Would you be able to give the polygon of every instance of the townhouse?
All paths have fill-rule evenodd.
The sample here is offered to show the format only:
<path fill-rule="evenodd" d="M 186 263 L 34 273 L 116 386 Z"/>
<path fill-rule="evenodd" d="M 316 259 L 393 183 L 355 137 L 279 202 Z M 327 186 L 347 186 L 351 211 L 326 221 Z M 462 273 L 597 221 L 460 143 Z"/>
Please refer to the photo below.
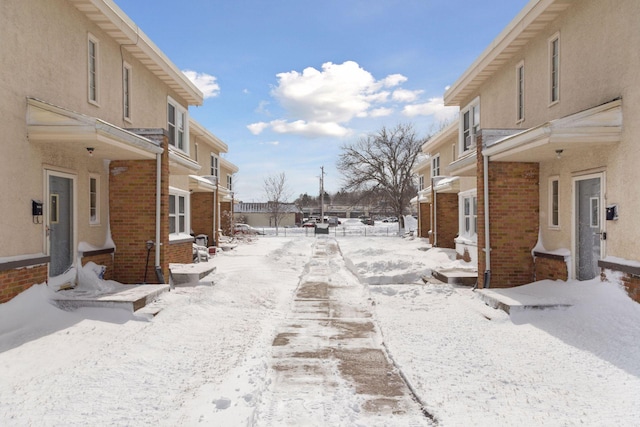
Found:
<path fill-rule="evenodd" d="M 629 0 L 611 2 L 595 0 L 532 0 L 444 94 L 445 105 L 460 107 L 455 160 L 445 167 L 451 176 L 472 176 L 476 178 L 478 263 L 480 286 L 511 287 L 546 278 L 589 280 L 600 275 L 605 278 L 620 274 L 630 295 L 639 301 L 640 228 L 636 214 L 640 209 L 640 194 L 635 189 L 640 179 L 639 160 L 640 121 L 635 119 L 640 113 L 640 76 L 636 71 L 640 65 L 638 20 L 640 16 L 640 2 Z"/>
<path fill-rule="evenodd" d="M 195 236 L 205 236 L 209 245 L 218 245 L 219 236 L 221 232 L 226 235 L 232 235 L 230 219 L 233 215 L 233 175 L 238 171 L 238 167 L 221 156 L 228 151 L 228 145 L 195 121 L 191 119 L 190 148 L 193 158 L 201 166 L 197 173 L 189 175 L 189 185 L 191 209 L 190 227 Z"/>
<path fill-rule="evenodd" d="M 458 122 L 453 122 L 429 139 L 422 147 L 422 151 L 425 156 L 425 160 L 419 163 L 416 169 L 419 179 L 419 192 L 414 202 L 418 210 L 419 236 L 429 238 L 431 244 L 436 247 L 455 249 L 458 257 L 469 262 L 477 262 L 477 203 L 476 180 L 473 176 L 451 175 L 447 167 L 457 159 L 458 147 Z"/>
<path fill-rule="evenodd" d="M 168 281 L 168 264 L 192 262 L 192 238 L 189 227 L 190 176 L 203 168 L 191 157 L 190 130 L 189 107 L 203 103 L 202 93 L 111 0 L 26 0 L 0 3 L 0 76 L 0 110 L 5 118 L 1 140 L 0 175 L 2 201 L 0 210 L 0 302 L 6 301 L 32 285 L 46 282 L 53 287 L 72 286 L 79 267 L 90 261 L 107 266 L 105 278 L 125 283 L 163 283 Z"/>

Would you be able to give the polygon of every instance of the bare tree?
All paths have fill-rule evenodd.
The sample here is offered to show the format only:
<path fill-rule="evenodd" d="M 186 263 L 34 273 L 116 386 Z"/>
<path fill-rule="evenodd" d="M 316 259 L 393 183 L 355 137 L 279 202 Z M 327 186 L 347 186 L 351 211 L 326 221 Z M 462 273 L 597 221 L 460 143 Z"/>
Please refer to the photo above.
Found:
<path fill-rule="evenodd" d="M 288 187 L 285 173 L 281 171 L 281 173 L 268 176 L 264 179 L 264 190 L 267 197 L 267 210 L 274 223 L 276 230 L 276 235 L 278 232 L 278 228 L 281 221 L 284 217 L 286 215 L 289 203 L 288 202 L 292 195 L 291 191 Z"/>
<path fill-rule="evenodd" d="M 411 124 L 399 124 L 394 129 L 381 128 L 378 132 L 362 138 L 355 143 L 341 147 L 342 151 L 337 162 L 337 167 L 343 176 L 345 190 L 354 190 L 370 194 L 377 193 L 383 195 L 393 212 L 400 220 L 400 226 L 404 228 L 403 214 L 408 207 L 411 198 L 417 193 L 413 171 L 417 156 L 421 153 L 421 148 L 426 139 L 418 137 Z"/>

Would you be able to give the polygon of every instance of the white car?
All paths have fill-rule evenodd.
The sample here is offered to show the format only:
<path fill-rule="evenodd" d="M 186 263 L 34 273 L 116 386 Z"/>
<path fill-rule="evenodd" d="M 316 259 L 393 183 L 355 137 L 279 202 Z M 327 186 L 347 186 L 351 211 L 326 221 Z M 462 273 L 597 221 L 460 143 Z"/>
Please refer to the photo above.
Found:
<path fill-rule="evenodd" d="M 247 224 L 243 224 L 242 223 L 238 224 L 235 224 L 234 229 L 234 234 L 238 234 L 259 235 L 264 235 L 264 233 L 258 229 L 254 228 Z"/>

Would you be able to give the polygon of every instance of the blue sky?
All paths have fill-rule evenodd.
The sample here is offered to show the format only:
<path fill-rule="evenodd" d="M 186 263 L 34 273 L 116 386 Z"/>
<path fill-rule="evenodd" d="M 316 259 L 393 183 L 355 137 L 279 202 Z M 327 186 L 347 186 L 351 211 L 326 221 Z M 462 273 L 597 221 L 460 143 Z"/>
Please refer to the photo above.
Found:
<path fill-rule="evenodd" d="M 203 106 L 189 108 L 192 117 L 228 144 L 229 152 L 225 157 L 241 169 L 235 178 L 235 196 L 242 201 L 264 201 L 263 181 L 266 176 L 285 172 L 293 198 L 303 193 L 319 195 L 320 166 L 325 168 L 325 190 L 331 193 L 340 190 L 342 179 L 335 166 L 342 145 L 354 142 L 364 135 L 402 123 L 412 123 L 421 137 L 432 134 L 443 121 L 451 118 L 457 110 L 443 107 L 442 97 L 446 87 L 454 82 L 526 4 L 526 0 L 237 0 L 115 0 L 117 4 L 175 64 L 202 88 L 206 96 Z"/>

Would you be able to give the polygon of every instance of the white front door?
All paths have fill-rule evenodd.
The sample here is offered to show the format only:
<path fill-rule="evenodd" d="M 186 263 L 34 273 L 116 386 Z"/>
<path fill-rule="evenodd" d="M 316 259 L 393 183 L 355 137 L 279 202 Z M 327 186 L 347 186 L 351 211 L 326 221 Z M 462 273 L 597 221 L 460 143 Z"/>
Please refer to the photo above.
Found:
<path fill-rule="evenodd" d="M 603 197 L 603 174 L 575 178 L 575 211 L 574 215 L 575 231 L 576 275 L 577 280 L 591 280 L 599 274 L 598 261 L 602 257 L 605 236 L 604 232 Z"/>
<path fill-rule="evenodd" d="M 46 219 L 48 251 L 50 257 L 49 276 L 54 277 L 66 272 L 74 263 L 75 232 L 74 219 L 74 191 L 75 177 L 70 175 L 47 170 L 47 215 Z"/>

